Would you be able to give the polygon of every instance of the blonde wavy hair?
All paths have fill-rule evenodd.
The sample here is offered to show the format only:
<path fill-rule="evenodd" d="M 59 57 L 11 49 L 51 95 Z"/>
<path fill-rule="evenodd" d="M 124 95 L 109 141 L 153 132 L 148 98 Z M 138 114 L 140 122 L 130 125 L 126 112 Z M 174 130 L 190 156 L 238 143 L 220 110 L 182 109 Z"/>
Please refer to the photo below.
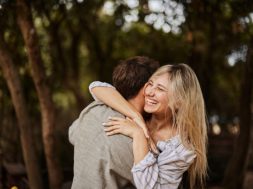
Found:
<path fill-rule="evenodd" d="M 188 170 L 188 179 L 190 187 L 192 189 L 197 186 L 204 189 L 205 180 L 207 173 L 207 159 L 206 155 L 207 151 L 207 122 L 204 101 L 200 85 L 197 78 L 195 73 L 188 65 L 184 64 L 178 64 L 176 65 L 166 65 L 159 68 L 151 77 L 151 78 L 159 76 L 164 74 L 168 74 L 169 82 L 168 88 L 170 92 L 169 101 L 168 107 L 172 115 L 173 126 L 175 127 L 181 139 L 184 146 L 195 150 L 196 156 L 195 160 Z"/>

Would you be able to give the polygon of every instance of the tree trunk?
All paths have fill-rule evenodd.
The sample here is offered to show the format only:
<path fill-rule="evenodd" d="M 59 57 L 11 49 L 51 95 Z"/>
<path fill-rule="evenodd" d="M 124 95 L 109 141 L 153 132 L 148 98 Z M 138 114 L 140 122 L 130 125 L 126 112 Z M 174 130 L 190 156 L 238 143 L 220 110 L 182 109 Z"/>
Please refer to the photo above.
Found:
<path fill-rule="evenodd" d="M 25 43 L 27 49 L 29 62 L 31 66 L 32 77 L 35 84 L 36 89 L 38 96 L 41 110 L 42 118 L 43 136 L 43 140 L 46 158 L 50 187 L 52 189 L 60 189 L 62 182 L 62 174 L 57 157 L 55 145 L 55 138 L 54 134 L 55 124 L 55 108 L 52 99 L 51 93 L 48 85 L 46 82 L 46 78 L 41 56 L 38 42 L 35 28 L 33 23 L 31 11 L 29 4 L 24 0 L 17 0 L 17 20 L 23 36 Z"/>
<path fill-rule="evenodd" d="M 40 170 L 38 161 L 35 150 L 33 138 L 32 133 L 32 127 L 31 122 L 28 111 L 26 107 L 26 104 L 24 96 L 23 91 L 17 69 L 14 64 L 9 51 L 8 51 L 3 39 L 0 39 L 0 65 L 3 71 L 3 74 L 8 86 L 11 96 L 12 100 L 15 110 L 19 126 L 20 132 L 21 142 L 24 160 L 28 176 L 30 188 L 33 189 L 43 189 L 42 178 L 39 170 Z"/>
<path fill-rule="evenodd" d="M 253 71 L 253 38 L 252 38 L 249 45 L 245 64 L 244 65 L 244 72 L 242 81 L 241 85 L 240 106 L 240 132 L 236 141 L 235 147 L 233 153 L 233 155 L 226 170 L 224 181 L 224 187 L 230 189 L 234 189 L 243 188 L 243 183 L 248 162 L 248 156 L 250 140 L 251 114 L 251 109 L 252 87 L 253 83 L 252 79 Z"/>

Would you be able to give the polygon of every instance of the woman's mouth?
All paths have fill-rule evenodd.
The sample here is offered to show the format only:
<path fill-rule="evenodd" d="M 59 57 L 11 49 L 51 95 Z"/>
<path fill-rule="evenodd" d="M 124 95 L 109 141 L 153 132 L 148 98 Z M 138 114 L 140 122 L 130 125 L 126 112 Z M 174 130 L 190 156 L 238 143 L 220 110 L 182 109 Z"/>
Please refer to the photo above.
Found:
<path fill-rule="evenodd" d="M 157 101 L 150 99 L 146 99 L 145 102 L 147 105 L 156 105 L 157 103 Z"/>

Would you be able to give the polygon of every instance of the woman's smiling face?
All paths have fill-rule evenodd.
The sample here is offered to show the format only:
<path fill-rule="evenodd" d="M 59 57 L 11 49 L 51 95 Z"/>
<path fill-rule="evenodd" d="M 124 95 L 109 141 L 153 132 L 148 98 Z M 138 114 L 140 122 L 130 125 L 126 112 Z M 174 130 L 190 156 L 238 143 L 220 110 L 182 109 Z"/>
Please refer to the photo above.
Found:
<path fill-rule="evenodd" d="M 168 101 L 169 89 L 168 90 L 169 82 L 169 77 L 166 73 L 159 76 L 151 78 L 147 83 L 145 86 L 144 92 L 145 98 L 145 104 L 144 109 L 147 113 L 158 114 L 164 114 L 168 111 L 168 107 L 169 99 Z"/>

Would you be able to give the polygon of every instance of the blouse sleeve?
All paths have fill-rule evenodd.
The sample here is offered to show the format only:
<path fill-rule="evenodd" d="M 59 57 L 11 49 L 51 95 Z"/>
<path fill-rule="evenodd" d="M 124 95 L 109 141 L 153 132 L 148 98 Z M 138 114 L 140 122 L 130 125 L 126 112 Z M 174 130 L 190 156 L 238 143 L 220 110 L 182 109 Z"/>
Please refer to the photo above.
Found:
<path fill-rule="evenodd" d="M 133 166 L 132 171 L 135 183 L 137 188 L 140 189 L 163 188 L 163 187 L 173 189 L 177 189 L 181 181 L 183 174 L 189 167 L 192 163 L 195 157 L 196 157 L 195 152 L 184 148 L 182 144 L 175 148 L 169 143 L 165 150 L 160 153 L 158 157 L 155 157 L 150 151 L 142 161 L 137 164 Z"/>
<path fill-rule="evenodd" d="M 89 91 L 95 101 L 99 101 L 96 97 L 94 93 L 92 93 L 91 89 L 95 88 L 96 87 L 108 87 L 116 89 L 115 88 L 115 87 L 108 83 L 99 81 L 93 81 L 89 86 Z"/>

